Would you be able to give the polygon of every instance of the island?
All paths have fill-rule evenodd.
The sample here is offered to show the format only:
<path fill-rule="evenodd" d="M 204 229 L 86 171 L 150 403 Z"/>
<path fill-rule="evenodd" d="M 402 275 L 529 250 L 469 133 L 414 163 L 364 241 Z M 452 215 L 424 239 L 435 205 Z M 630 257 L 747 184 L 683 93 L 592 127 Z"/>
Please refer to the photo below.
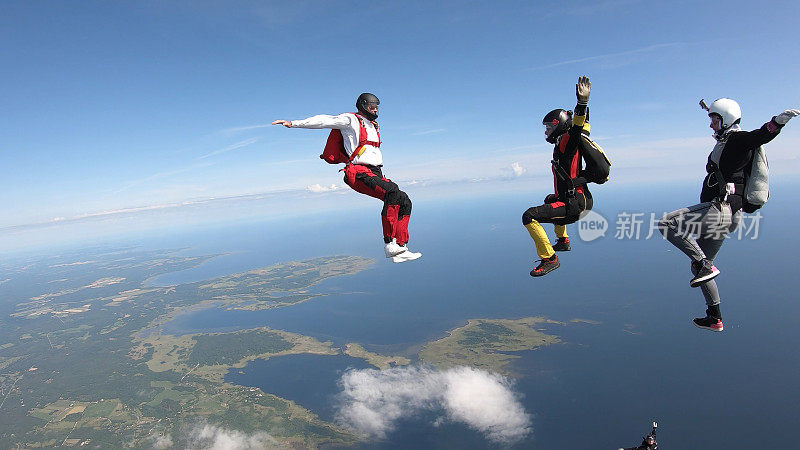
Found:
<path fill-rule="evenodd" d="M 470 319 L 466 325 L 450 331 L 448 336 L 425 345 L 420 352 L 418 359 L 439 368 L 447 368 L 457 366 L 467 366 L 505 375 L 511 375 L 510 364 L 520 356 L 510 353 L 531 350 L 562 342 L 558 337 L 546 333 L 542 326 L 547 324 L 566 325 L 565 323 L 551 320 L 541 317 L 528 317 L 519 319 Z"/>

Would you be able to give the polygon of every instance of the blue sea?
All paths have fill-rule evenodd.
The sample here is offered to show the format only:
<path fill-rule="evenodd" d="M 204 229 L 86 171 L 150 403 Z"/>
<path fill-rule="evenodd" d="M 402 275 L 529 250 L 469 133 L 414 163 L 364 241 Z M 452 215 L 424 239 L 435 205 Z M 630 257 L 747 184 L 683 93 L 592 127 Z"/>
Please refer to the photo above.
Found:
<path fill-rule="evenodd" d="M 660 214 L 695 203 L 699 192 L 686 186 L 660 190 L 610 186 L 594 187 L 595 211 L 608 218 L 608 233 L 600 239 L 583 243 L 571 224 L 572 252 L 561 254 L 561 268 L 536 280 L 527 275 L 536 258 L 533 244 L 520 221 L 524 209 L 540 204 L 546 192 L 473 195 L 415 201 L 409 248 L 424 253 L 419 261 L 393 265 L 382 256 L 378 202 L 343 211 L 270 222 L 252 222 L 165 237 L 146 245 L 187 248 L 185 254 L 223 254 L 197 267 L 150 280 L 156 286 L 203 280 L 285 261 L 337 254 L 360 255 L 377 259 L 375 266 L 356 275 L 327 279 L 312 291 L 332 294 L 290 307 L 256 312 L 207 310 L 187 313 L 167 324 L 165 331 L 178 334 L 205 331 L 224 331 L 263 326 L 304 334 L 339 345 L 357 341 L 369 350 L 388 355 L 401 354 L 414 358 L 420 346 L 475 318 L 514 318 L 541 316 L 568 323 L 546 327 L 564 343 L 520 353 L 513 386 L 532 419 L 532 433 L 514 448 L 615 448 L 638 445 L 653 420 L 658 421 L 661 448 L 711 448 L 744 449 L 782 447 L 793 441 L 800 411 L 800 353 L 796 348 L 800 335 L 794 256 L 800 248 L 795 234 L 800 213 L 795 206 L 795 187 L 786 185 L 773 186 L 772 198 L 762 212 L 757 239 L 728 240 L 717 257 L 725 332 L 714 333 L 692 327 L 691 318 L 705 314 L 701 291 L 689 288 L 689 260 L 656 234 L 647 240 L 650 213 Z M 340 378 L 346 368 L 365 368 L 363 361 L 348 357 L 299 355 L 256 361 L 225 379 L 287 398 L 333 421 Z M 432 426 L 432 416 L 404 418 L 384 440 L 363 443 L 365 448 L 482 448 L 498 446 L 467 426 L 454 423 Z M 645 213 L 640 239 L 616 239 L 620 213 Z M 576 317 L 599 323 L 571 323 Z"/>

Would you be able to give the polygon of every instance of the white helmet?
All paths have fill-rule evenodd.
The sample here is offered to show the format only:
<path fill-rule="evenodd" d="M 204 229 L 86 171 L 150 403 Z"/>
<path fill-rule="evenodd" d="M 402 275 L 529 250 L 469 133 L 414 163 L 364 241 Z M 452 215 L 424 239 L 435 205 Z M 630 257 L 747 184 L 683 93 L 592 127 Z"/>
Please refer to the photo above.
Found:
<path fill-rule="evenodd" d="M 741 118 L 741 110 L 739 104 L 734 100 L 727 98 L 721 98 L 714 101 L 708 108 L 708 113 L 710 117 L 713 113 L 719 116 L 721 120 L 723 130 L 727 129 L 733 125 L 739 123 Z"/>

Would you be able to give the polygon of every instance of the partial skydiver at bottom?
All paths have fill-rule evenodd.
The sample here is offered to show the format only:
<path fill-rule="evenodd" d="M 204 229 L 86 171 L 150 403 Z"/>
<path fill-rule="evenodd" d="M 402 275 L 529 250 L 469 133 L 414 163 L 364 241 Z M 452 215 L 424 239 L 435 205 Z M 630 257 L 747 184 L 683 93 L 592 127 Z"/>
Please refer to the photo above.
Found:
<path fill-rule="evenodd" d="M 621 448 L 618 450 L 657 450 L 658 446 L 656 441 L 656 437 L 657 423 L 653 421 L 652 425 L 652 429 L 651 433 L 643 437 L 642 445 L 635 447 Z"/>

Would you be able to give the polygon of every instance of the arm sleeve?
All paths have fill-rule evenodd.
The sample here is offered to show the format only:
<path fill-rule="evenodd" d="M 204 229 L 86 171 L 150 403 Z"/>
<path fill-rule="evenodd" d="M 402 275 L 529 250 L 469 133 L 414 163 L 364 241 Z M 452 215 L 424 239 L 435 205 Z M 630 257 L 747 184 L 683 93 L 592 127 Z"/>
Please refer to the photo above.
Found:
<path fill-rule="evenodd" d="M 574 109 L 574 113 L 572 121 L 572 127 L 579 127 L 583 128 L 587 121 L 587 114 L 588 106 L 585 104 L 577 103 Z"/>
<path fill-rule="evenodd" d="M 584 121 L 586 116 L 587 105 L 578 103 L 575 107 L 574 112 L 574 114 L 573 123 L 577 117 L 582 117 Z"/>
<path fill-rule="evenodd" d="M 302 128 L 317 129 L 327 128 L 330 129 L 342 129 L 350 127 L 350 118 L 348 114 L 340 114 L 335 116 L 329 115 L 318 115 L 310 117 L 306 119 L 291 121 L 292 127 Z"/>
<path fill-rule="evenodd" d="M 745 150 L 749 150 L 769 142 L 775 138 L 780 132 L 783 126 L 775 122 L 773 118 L 758 129 L 753 131 L 736 133 L 731 137 L 735 136 L 736 146 Z"/>

